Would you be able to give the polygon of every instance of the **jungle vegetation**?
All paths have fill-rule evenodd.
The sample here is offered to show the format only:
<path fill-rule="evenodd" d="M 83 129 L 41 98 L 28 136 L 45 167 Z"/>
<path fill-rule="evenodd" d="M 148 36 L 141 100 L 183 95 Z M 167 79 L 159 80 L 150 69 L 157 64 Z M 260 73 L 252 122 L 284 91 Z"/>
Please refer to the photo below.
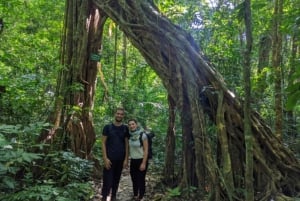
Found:
<path fill-rule="evenodd" d="M 157 134 L 154 143 L 154 167 L 160 175 L 157 182 L 171 195 L 160 199 L 203 200 L 299 200 L 300 184 L 300 165 L 299 160 L 300 148 L 299 128 L 300 96 L 299 5 L 299 0 L 289 1 L 276 0 L 272 1 L 249 0 L 241 1 L 221 0 L 217 1 L 163 0 L 128 1 L 120 0 L 70 0 L 62 1 L 0 0 L 0 187 L 0 200 L 89 200 L 93 198 L 92 178 L 101 178 L 101 162 L 100 139 L 103 126 L 111 121 L 114 107 L 125 106 L 127 118 L 136 117 L 142 126 L 149 128 Z"/>

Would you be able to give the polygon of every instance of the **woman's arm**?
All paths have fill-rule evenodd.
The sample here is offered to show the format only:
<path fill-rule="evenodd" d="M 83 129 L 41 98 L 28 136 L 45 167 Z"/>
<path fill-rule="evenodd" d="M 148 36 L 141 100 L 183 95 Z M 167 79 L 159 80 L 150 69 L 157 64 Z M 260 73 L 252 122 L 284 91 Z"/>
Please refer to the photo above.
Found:
<path fill-rule="evenodd" d="M 147 136 L 146 139 L 143 140 L 143 160 L 140 167 L 140 170 L 143 171 L 146 169 L 146 166 L 148 158 L 148 145 L 149 147 Z"/>

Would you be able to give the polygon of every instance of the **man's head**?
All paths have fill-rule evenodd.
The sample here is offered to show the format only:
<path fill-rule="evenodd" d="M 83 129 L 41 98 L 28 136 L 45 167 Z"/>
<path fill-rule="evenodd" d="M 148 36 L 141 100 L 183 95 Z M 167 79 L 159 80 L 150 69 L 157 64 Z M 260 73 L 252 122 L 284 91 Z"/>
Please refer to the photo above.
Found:
<path fill-rule="evenodd" d="M 117 123 L 121 123 L 122 122 L 125 115 L 125 111 L 124 108 L 119 107 L 119 108 L 116 109 L 115 116 L 115 122 Z"/>

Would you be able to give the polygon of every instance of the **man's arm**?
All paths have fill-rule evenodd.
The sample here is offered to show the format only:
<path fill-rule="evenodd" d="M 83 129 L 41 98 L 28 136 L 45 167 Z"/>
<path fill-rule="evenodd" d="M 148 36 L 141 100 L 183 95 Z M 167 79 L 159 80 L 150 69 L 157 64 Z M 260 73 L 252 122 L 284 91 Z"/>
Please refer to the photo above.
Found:
<path fill-rule="evenodd" d="M 129 158 L 129 140 L 126 136 L 125 141 L 125 159 L 123 165 L 124 168 L 127 168 L 129 163 L 128 164 Z"/>
<path fill-rule="evenodd" d="M 111 165 L 111 162 L 107 156 L 106 146 L 107 136 L 103 135 L 102 136 L 102 152 L 104 165 L 106 169 L 110 169 Z"/>

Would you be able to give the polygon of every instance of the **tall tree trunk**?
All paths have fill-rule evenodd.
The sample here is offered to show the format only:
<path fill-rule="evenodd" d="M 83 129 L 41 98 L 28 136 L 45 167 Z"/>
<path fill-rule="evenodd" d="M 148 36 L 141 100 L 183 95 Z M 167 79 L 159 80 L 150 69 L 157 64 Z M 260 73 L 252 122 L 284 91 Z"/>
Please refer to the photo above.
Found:
<path fill-rule="evenodd" d="M 197 179 L 195 170 L 194 165 L 195 165 L 194 146 L 195 146 L 193 137 L 192 132 L 192 126 L 193 124 L 191 116 L 190 117 L 191 111 L 191 105 L 187 98 L 186 91 L 187 93 L 187 89 L 184 89 L 185 85 L 183 85 L 179 88 L 179 93 L 183 93 L 179 98 L 179 99 L 176 104 L 181 106 L 180 112 L 182 128 L 182 140 L 183 146 L 182 144 L 183 149 L 182 154 L 183 162 L 182 166 L 183 172 L 180 185 L 181 188 L 187 188 L 190 186 L 196 186 L 198 182 Z M 178 71 L 179 74 L 176 76 L 180 77 L 183 75 Z M 180 82 L 184 80 L 180 79 Z"/>
<path fill-rule="evenodd" d="M 49 116 L 50 121 L 54 123 L 53 129 L 49 132 L 43 132 L 40 136 L 40 140 L 45 142 L 52 139 L 55 134 L 59 133 L 61 137 L 63 149 L 70 149 L 77 155 L 83 158 L 93 158 L 91 153 L 95 140 L 95 133 L 93 125 L 92 112 L 94 104 L 95 86 L 96 78 L 99 66 L 101 42 L 101 37 L 104 23 L 107 17 L 101 14 L 96 6 L 89 0 L 80 2 L 78 1 L 67 1 L 66 7 L 65 26 L 62 41 L 61 58 L 61 62 L 64 67 L 61 71 L 59 76 L 56 93 L 56 110 Z"/>
<path fill-rule="evenodd" d="M 245 201 L 254 201 L 253 174 L 253 138 L 252 134 L 250 117 L 251 109 L 251 104 L 250 106 L 251 98 L 251 79 L 250 81 L 251 73 L 251 63 L 252 43 L 253 39 L 252 38 L 252 28 L 251 21 L 252 23 L 251 10 L 251 0 L 245 0 L 244 4 L 245 6 L 245 14 L 244 19 L 245 17 L 246 40 L 246 48 L 244 56 L 244 88 L 245 92 L 244 115 L 244 126 L 246 154 L 246 159 L 245 182 Z"/>
<path fill-rule="evenodd" d="M 281 65 L 282 65 L 281 61 L 282 55 L 281 56 L 282 46 L 282 36 L 280 28 L 281 24 L 281 21 L 283 13 L 283 0 L 275 0 L 274 12 L 273 21 L 273 34 L 272 55 L 272 65 L 274 69 L 275 87 L 274 92 L 275 90 L 275 135 L 280 139 L 282 139 L 283 125 L 283 111 L 282 90 L 282 69 Z"/>
<path fill-rule="evenodd" d="M 265 95 L 264 97 L 265 90 L 268 86 L 267 79 L 266 81 L 267 75 L 267 71 L 264 69 L 270 66 L 270 53 L 272 49 L 271 47 L 272 45 L 272 41 L 271 37 L 269 33 L 265 33 L 265 34 L 261 36 L 259 43 L 258 57 L 257 74 L 258 79 L 257 82 L 253 97 L 255 99 L 256 109 L 257 107 L 259 112 L 260 108 L 260 105 L 263 104 Z"/>
<path fill-rule="evenodd" d="M 64 111 L 63 116 L 64 116 L 62 125 L 64 125 L 66 137 L 69 141 L 67 144 L 67 148 L 69 148 L 79 156 L 83 158 L 89 158 L 95 139 L 95 133 L 92 120 L 92 112 L 94 104 L 95 84 L 97 73 L 98 64 L 100 57 L 99 53 L 101 46 L 101 37 L 104 23 L 106 18 L 101 16 L 97 7 L 90 1 L 83 1 L 79 3 L 78 1 L 69 1 L 66 24 L 65 41 L 62 48 L 62 64 L 67 67 L 68 70 L 63 72 L 61 81 L 65 82 L 61 89 L 62 94 L 64 98 L 64 105 L 67 106 Z M 78 19 L 74 19 L 74 15 L 78 17 Z"/>
<path fill-rule="evenodd" d="M 168 184 L 172 186 L 176 182 L 175 179 L 175 166 L 174 168 L 175 160 L 175 153 L 176 141 L 175 124 L 176 114 L 175 110 L 176 106 L 174 101 L 171 96 L 168 96 L 169 112 L 169 123 L 166 138 L 165 158 L 164 173 L 164 181 Z"/>
<path fill-rule="evenodd" d="M 206 160 L 204 153 L 208 153 L 211 149 L 209 146 L 208 150 L 206 150 L 205 145 L 206 142 L 205 137 L 205 128 L 207 123 L 205 119 L 205 116 L 203 112 L 203 109 L 199 103 L 199 101 L 198 100 L 191 103 L 191 107 L 193 123 L 192 129 L 194 145 L 195 163 L 195 171 L 197 178 L 198 183 L 195 185 L 202 189 L 200 190 L 207 191 L 208 189 L 208 181 L 212 181 L 212 178 L 210 178 L 205 174 L 208 172 L 205 167 L 207 163 L 205 163 L 205 158 Z"/>
<path fill-rule="evenodd" d="M 259 74 L 263 73 L 264 68 L 269 66 L 270 62 L 270 54 L 272 42 L 272 40 L 270 35 L 267 31 L 265 34 L 260 37 L 258 54 L 258 58 L 257 73 Z M 266 85 L 262 85 L 262 87 L 264 86 Z"/>
<path fill-rule="evenodd" d="M 216 123 L 217 127 L 218 139 L 220 150 L 221 155 L 220 156 L 219 167 L 222 167 L 220 173 L 223 179 L 223 182 L 222 182 L 225 187 L 226 193 L 229 200 L 233 200 L 234 183 L 233 176 L 232 165 L 230 153 L 229 140 L 228 134 L 224 125 L 226 125 L 225 120 L 225 107 L 223 101 L 224 96 L 223 91 L 220 91 L 218 95 L 218 103 L 216 115 Z"/>
<path fill-rule="evenodd" d="M 127 74 L 127 48 L 128 44 L 127 44 L 128 42 L 125 34 L 123 32 L 122 36 L 122 40 L 123 38 L 122 43 L 122 76 L 123 80 L 126 80 Z M 126 86 L 125 84 L 124 86 Z"/>
<path fill-rule="evenodd" d="M 289 81 L 288 85 L 290 85 L 290 86 L 294 84 L 294 80 L 297 79 L 292 77 L 296 71 L 297 63 L 297 57 L 298 59 L 300 55 L 300 51 L 299 38 L 298 33 L 294 33 L 296 34 L 292 37 L 292 44 L 290 62 L 290 68 L 288 74 L 288 81 Z M 296 120 L 296 116 L 295 118 L 294 113 L 291 109 L 290 111 L 286 111 L 287 121 L 287 133 L 292 143 L 296 138 L 297 134 L 297 130 L 296 125 L 297 125 Z M 300 65 L 298 63 L 298 69 Z"/>
<path fill-rule="evenodd" d="M 115 32 L 114 43 L 114 59 L 113 74 L 113 95 L 115 94 L 117 83 L 117 69 L 118 63 L 117 65 L 118 49 L 118 45 L 119 47 L 118 40 L 118 26 L 115 26 L 114 28 Z"/>

